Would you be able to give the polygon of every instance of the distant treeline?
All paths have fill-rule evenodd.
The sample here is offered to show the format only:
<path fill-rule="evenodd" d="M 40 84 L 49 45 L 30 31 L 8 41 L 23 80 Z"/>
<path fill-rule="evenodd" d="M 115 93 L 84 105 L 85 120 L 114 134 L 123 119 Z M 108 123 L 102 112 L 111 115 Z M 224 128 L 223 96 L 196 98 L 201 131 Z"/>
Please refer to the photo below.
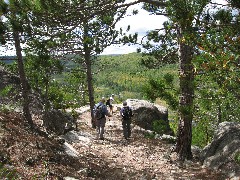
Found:
<path fill-rule="evenodd" d="M 3 61 L 5 61 L 8 60 L 6 61 L 11 60 L 17 60 L 17 56 L 0 56 L 0 60 Z"/>
<path fill-rule="evenodd" d="M 0 56 L 0 62 L 2 62 L 6 64 L 11 64 L 15 61 L 17 60 L 17 56 Z"/>

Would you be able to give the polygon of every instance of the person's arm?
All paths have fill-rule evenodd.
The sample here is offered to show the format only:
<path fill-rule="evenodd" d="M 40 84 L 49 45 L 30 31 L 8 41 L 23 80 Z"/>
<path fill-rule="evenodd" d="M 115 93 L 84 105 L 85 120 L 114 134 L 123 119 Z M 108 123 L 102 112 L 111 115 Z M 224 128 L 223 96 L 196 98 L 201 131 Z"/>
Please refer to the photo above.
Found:
<path fill-rule="evenodd" d="M 131 118 L 133 115 L 133 111 L 131 107 L 129 107 L 130 109 Z"/>
<path fill-rule="evenodd" d="M 122 107 L 120 110 L 120 115 L 122 118 L 123 109 Z"/>
<path fill-rule="evenodd" d="M 93 110 L 94 112 L 96 110 L 97 104 L 95 104 Z"/>

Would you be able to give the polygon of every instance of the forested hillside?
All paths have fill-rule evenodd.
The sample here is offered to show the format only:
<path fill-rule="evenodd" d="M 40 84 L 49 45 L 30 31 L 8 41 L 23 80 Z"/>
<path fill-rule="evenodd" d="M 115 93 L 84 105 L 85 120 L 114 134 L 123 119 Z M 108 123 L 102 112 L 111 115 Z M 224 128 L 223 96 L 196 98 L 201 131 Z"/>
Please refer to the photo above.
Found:
<path fill-rule="evenodd" d="M 99 97 L 113 94 L 120 95 L 120 99 L 134 98 L 143 99 L 147 99 L 146 94 L 145 96 L 144 88 L 147 84 L 150 79 L 161 79 L 164 75 L 169 74 L 174 75 L 174 84 L 177 88 L 178 84 L 177 71 L 178 65 L 176 64 L 169 65 L 167 64 L 162 67 L 154 69 L 148 69 L 141 63 L 144 58 L 140 53 L 131 53 L 131 54 L 108 56 L 100 56 L 95 68 L 99 70 L 94 76 L 95 83 L 96 89 L 96 96 Z"/>

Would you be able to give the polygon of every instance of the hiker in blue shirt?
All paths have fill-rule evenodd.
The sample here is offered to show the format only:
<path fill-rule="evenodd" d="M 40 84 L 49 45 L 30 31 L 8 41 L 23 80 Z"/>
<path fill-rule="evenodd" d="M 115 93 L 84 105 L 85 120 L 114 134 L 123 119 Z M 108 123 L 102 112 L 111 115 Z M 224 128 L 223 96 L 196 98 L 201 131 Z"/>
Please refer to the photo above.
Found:
<path fill-rule="evenodd" d="M 105 104 L 105 99 L 103 96 L 101 100 L 99 103 L 95 104 L 94 109 L 94 113 L 96 125 L 97 135 L 97 139 L 104 140 L 104 135 L 103 137 L 104 131 L 104 130 L 106 122 L 106 116 L 111 117 L 111 115 L 109 113 Z"/>

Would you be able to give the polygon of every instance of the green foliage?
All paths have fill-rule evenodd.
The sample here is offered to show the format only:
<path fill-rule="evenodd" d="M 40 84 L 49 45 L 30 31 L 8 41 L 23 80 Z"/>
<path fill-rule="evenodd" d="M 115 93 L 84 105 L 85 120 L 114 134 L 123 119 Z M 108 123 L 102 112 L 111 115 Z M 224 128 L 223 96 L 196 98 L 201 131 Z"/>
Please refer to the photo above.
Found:
<path fill-rule="evenodd" d="M 9 113 L 10 111 L 9 107 L 5 105 L 2 105 L 1 103 L 0 107 L 0 111 L 4 113 Z"/>
<path fill-rule="evenodd" d="M 169 19 L 170 17 L 173 22 L 177 22 L 182 25 L 180 26 L 183 28 L 187 27 L 191 27 L 192 24 L 195 16 L 201 13 L 202 13 L 203 9 L 208 3 L 210 1 L 206 0 L 196 0 L 192 1 L 178 0 L 170 0 L 168 4 L 167 11 L 169 15 Z"/>
<path fill-rule="evenodd" d="M 193 121 L 192 136 L 192 144 L 202 148 L 208 144 L 212 139 L 214 131 L 212 126 L 211 125 L 211 121 L 207 119 L 201 119 L 201 121 Z"/>
<path fill-rule="evenodd" d="M 0 92 L 0 96 L 4 96 L 3 97 L 8 95 L 10 92 L 11 91 L 13 90 L 13 86 L 11 85 L 6 86 L 4 89 L 3 88 Z"/>
<path fill-rule="evenodd" d="M 162 76 L 163 77 L 158 77 L 154 76 L 150 79 L 148 81 L 143 88 L 143 92 L 146 97 L 151 100 L 154 101 L 159 97 L 167 102 L 167 103 L 172 109 L 176 110 L 178 106 L 178 89 L 177 84 L 174 83 L 174 79 L 177 77 L 174 78 L 173 74 L 167 73 Z"/>
<path fill-rule="evenodd" d="M 229 2 L 232 6 L 237 8 L 240 9 L 240 2 L 237 0 L 227 0 L 227 2 Z"/>
<path fill-rule="evenodd" d="M 162 67 L 158 69 L 148 69 L 141 65 L 141 54 L 131 53 L 132 54 L 123 55 L 101 56 L 99 57 L 99 61 L 94 65 L 93 70 L 97 69 L 100 71 L 94 75 L 95 93 L 95 97 L 108 96 L 114 94 L 119 95 L 121 99 L 133 98 L 142 99 L 149 98 L 144 94 L 142 89 L 146 86 L 146 82 L 150 79 L 158 79 L 163 77 L 168 84 L 168 88 L 172 87 L 174 83 L 176 87 L 177 79 L 176 75 L 177 73 L 177 65 L 167 65 Z M 172 97 L 170 95 L 169 99 Z M 153 97 L 153 101 L 155 100 Z"/>
<path fill-rule="evenodd" d="M 222 22 L 220 23 L 229 24 L 233 21 L 232 20 L 233 16 L 231 12 L 232 11 L 228 11 L 223 9 L 218 11 L 217 11 L 215 15 L 214 15 L 216 20 L 220 20 Z"/>
<path fill-rule="evenodd" d="M 167 128 L 167 124 L 162 120 L 154 120 L 153 123 L 153 131 L 156 132 L 156 133 L 162 135 L 165 131 L 166 133 Z"/>
<path fill-rule="evenodd" d="M 19 177 L 16 170 L 14 169 L 9 169 L 6 167 L 0 162 L 0 177 L 1 179 L 5 179 L 14 180 L 19 178 Z"/>
<path fill-rule="evenodd" d="M 235 154 L 234 159 L 240 166 L 240 152 L 239 151 Z"/>
<path fill-rule="evenodd" d="M 149 133 L 150 132 L 146 132 L 144 135 L 144 137 L 150 139 L 154 139 L 156 134 L 155 132 Z"/>
<path fill-rule="evenodd" d="M 77 111 L 73 109 L 71 112 L 70 112 L 72 117 L 76 120 L 77 119 L 79 115 Z"/>
<path fill-rule="evenodd" d="M 221 10 L 216 12 L 211 18 L 215 20 L 219 20 L 219 26 L 210 29 L 206 29 L 206 32 L 199 37 L 198 42 L 198 47 L 200 51 L 199 55 L 194 58 L 193 62 L 196 70 L 195 85 L 195 97 L 194 102 L 195 106 L 194 115 L 194 119 L 197 120 L 197 125 L 193 130 L 193 143 L 202 146 L 206 145 L 212 138 L 214 130 L 220 122 L 227 121 L 240 122 L 239 115 L 240 115 L 239 95 L 240 95 L 238 89 L 240 88 L 239 77 L 240 79 L 239 72 L 239 38 L 238 28 L 234 23 L 233 14 L 226 10 Z M 224 24 L 229 24 L 230 20 L 233 26 L 224 26 Z"/>
<path fill-rule="evenodd" d="M 139 55 L 135 53 L 126 55 L 106 56 L 101 56 L 98 62 L 94 65 L 93 70 L 97 69 L 100 71 L 94 75 L 95 92 L 95 96 L 99 96 L 98 94 L 105 96 L 112 94 L 120 95 L 122 98 L 126 98 L 125 95 L 132 98 L 139 97 L 139 93 L 146 78 L 144 74 L 144 68 L 141 68 L 139 64 Z"/>
<path fill-rule="evenodd" d="M 12 95 L 12 94 L 16 94 L 17 93 L 15 87 L 14 89 L 13 85 L 8 85 L 6 86 L 2 89 L 0 91 L 0 97 L 4 97 L 2 98 L 6 97 L 6 98 Z M 13 101 L 15 102 L 11 102 L 9 99 L 6 106 L 6 104 L 0 104 L 0 111 L 3 112 L 7 113 L 14 110 L 16 106 L 20 105 L 17 103 L 19 102 Z"/>
<path fill-rule="evenodd" d="M 178 126 L 178 122 L 177 118 L 178 118 L 175 114 L 175 112 L 171 113 L 170 111 L 169 116 L 170 114 L 169 119 L 169 125 L 170 127 L 173 131 L 175 135 L 177 134 Z M 174 117 L 170 119 L 171 116 L 175 116 Z"/>
<path fill-rule="evenodd" d="M 85 82 L 83 82 L 85 78 L 75 75 L 74 74 L 74 70 L 70 73 L 65 73 L 64 75 L 58 76 L 54 76 L 58 78 L 51 81 L 49 85 L 48 94 L 49 101 L 53 102 L 54 107 L 58 109 L 69 108 L 76 108 L 80 106 L 86 105 L 88 97 L 86 93 L 87 91 Z M 77 72 L 75 72 L 75 73 L 79 73 Z"/>
<path fill-rule="evenodd" d="M 240 86 L 239 67 L 239 17 L 226 10 L 220 10 L 209 19 L 207 12 L 202 16 L 202 12 L 209 0 L 196 0 L 192 1 L 178 0 L 171 0 L 166 3 L 167 9 L 162 9 L 152 4 L 144 4 L 144 8 L 153 13 L 167 13 L 171 21 L 165 22 L 162 30 L 149 31 L 147 38 L 147 43 L 143 46 L 146 50 L 144 57 L 135 53 L 127 55 L 113 56 L 101 56 L 99 61 L 93 64 L 95 92 L 95 97 L 108 96 L 113 93 L 117 95 L 116 100 L 120 101 L 129 98 L 149 99 L 154 102 L 158 97 L 167 102 L 171 109 L 178 110 L 179 82 L 176 62 L 178 58 L 176 48 L 178 43 L 185 43 L 192 46 L 195 51 L 194 66 L 196 70 L 196 82 L 187 82 L 187 88 L 196 88 L 194 100 L 194 110 L 192 105 L 179 109 L 185 115 L 190 115 L 194 111 L 194 117 L 197 124 L 193 129 L 193 143 L 202 146 L 210 140 L 215 126 L 222 121 L 239 121 L 240 114 L 238 101 L 240 96 L 239 91 Z M 76 38 L 79 45 L 77 49 L 79 53 L 84 45 L 89 46 L 89 51 L 99 54 L 106 47 L 106 43 L 115 40 L 118 34 L 122 35 L 121 41 L 125 43 L 135 43 L 138 34 L 128 36 L 120 31 L 108 30 L 114 22 L 117 10 L 111 8 L 102 13 L 95 14 L 94 9 L 98 12 L 99 2 L 84 3 L 85 8 L 89 8 L 88 12 L 84 11 L 84 19 L 88 19 L 87 23 L 82 24 L 82 11 L 75 11 L 75 9 L 82 9 L 80 1 L 69 2 L 68 15 L 66 15 L 66 4 L 53 1 L 37 1 L 35 7 L 32 1 L 22 1 L 16 2 L 10 1 L 10 10 L 17 10 L 18 15 L 16 20 L 10 19 L 13 26 L 28 36 L 24 38 L 30 48 L 27 61 L 25 65 L 31 85 L 35 89 L 40 89 L 45 99 L 52 101 L 56 108 L 65 108 L 86 103 L 85 94 L 78 93 L 78 85 L 81 85 L 81 92 L 87 92 L 84 74 L 83 70 L 77 73 L 67 73 L 62 75 L 61 63 L 50 57 L 50 52 L 58 51 L 62 52 L 67 47 L 73 48 L 76 44 Z M 93 35 L 89 36 L 84 33 L 69 32 L 69 24 Z M 59 26 L 58 22 L 62 22 L 58 37 L 51 36 Z M 0 23 L 1 35 L 5 33 L 5 24 Z M 229 0 L 235 7 L 239 8 L 239 2 L 235 0 Z M 183 37 L 177 37 L 176 29 L 181 29 Z M 1 3 L 3 14 L 7 9 L 7 4 Z M 61 78 L 54 81 L 57 70 Z M 203 27 L 200 21 L 199 17 L 203 17 Z M 57 19 L 48 24 L 48 19 Z M 216 20 L 220 20 L 220 25 L 216 26 Z M 48 36 L 45 29 L 52 33 Z M 0 92 L 6 94 L 8 90 Z M 142 66 L 142 64 L 146 65 L 149 69 Z M 206 25 L 214 25 L 210 28 Z M 151 44 L 150 40 L 156 44 Z"/>
<path fill-rule="evenodd" d="M 56 82 L 52 82 L 51 85 L 49 89 L 49 99 L 52 103 L 54 107 L 54 108 L 59 109 L 64 109 L 72 107 L 72 108 L 80 106 L 79 101 L 77 98 L 77 94 L 69 92 L 68 91 L 69 87 L 67 86 L 61 86 L 63 85 L 59 82 L 55 81 Z"/>

